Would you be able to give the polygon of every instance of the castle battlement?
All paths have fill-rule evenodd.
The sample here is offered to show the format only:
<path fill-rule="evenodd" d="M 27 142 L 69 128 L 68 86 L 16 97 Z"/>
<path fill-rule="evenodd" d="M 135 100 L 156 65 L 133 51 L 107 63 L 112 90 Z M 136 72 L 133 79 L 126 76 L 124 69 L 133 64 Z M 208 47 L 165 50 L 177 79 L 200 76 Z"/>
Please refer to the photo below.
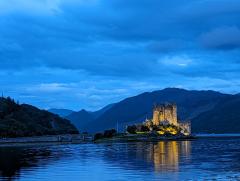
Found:
<path fill-rule="evenodd" d="M 165 103 L 167 104 L 156 105 L 153 110 L 153 125 L 159 125 L 164 122 L 168 122 L 170 124 L 176 125 L 178 124 L 177 117 L 177 108 L 176 104 L 175 104 Z"/>
<path fill-rule="evenodd" d="M 191 134 L 191 126 L 190 122 L 180 122 L 177 118 L 177 105 L 174 103 L 164 103 L 166 104 L 155 105 L 153 111 L 153 116 L 152 120 L 146 120 L 145 125 L 150 128 L 153 126 L 169 125 L 173 125 L 183 130 L 184 134 Z"/>

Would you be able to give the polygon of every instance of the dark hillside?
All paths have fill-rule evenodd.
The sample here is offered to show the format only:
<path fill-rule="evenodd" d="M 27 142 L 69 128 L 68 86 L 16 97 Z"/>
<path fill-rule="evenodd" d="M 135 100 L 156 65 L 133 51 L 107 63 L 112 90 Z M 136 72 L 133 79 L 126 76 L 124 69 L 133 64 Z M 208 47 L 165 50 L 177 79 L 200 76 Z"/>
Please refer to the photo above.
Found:
<path fill-rule="evenodd" d="M 77 129 L 66 119 L 61 118 L 57 115 L 51 113 L 47 111 L 41 110 L 33 106 L 25 104 L 20 105 L 10 98 L 0 98 L 0 136 L 5 137 L 13 137 L 30 136 L 45 135 L 66 134 L 70 134 L 78 133 Z"/>

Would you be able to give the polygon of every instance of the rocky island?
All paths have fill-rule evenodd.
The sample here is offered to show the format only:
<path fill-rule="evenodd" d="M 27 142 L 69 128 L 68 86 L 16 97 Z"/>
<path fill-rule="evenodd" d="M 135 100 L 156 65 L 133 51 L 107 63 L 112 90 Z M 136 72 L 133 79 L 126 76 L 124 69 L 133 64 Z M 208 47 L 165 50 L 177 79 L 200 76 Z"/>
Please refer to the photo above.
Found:
<path fill-rule="evenodd" d="M 182 121 L 178 120 L 177 113 L 177 105 L 174 103 L 164 103 L 166 104 L 155 105 L 153 111 L 153 115 L 152 119 L 146 119 L 143 123 L 131 125 L 126 126 L 126 133 L 118 134 L 115 129 L 105 131 L 104 134 L 99 133 L 95 135 L 95 142 L 104 141 L 150 141 L 167 140 L 190 139 L 195 138 L 191 134 L 191 125 L 190 121 Z"/>

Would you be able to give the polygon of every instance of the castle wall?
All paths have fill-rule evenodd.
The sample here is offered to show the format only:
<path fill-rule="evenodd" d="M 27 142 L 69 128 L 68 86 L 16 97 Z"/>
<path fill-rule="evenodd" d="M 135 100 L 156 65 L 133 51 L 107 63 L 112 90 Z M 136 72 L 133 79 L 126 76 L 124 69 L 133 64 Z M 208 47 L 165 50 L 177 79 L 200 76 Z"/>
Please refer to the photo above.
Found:
<path fill-rule="evenodd" d="M 162 124 L 160 123 L 167 120 L 170 124 L 178 125 L 177 120 L 177 109 L 175 105 L 161 105 L 163 106 L 155 107 L 155 108 L 153 112 L 153 124 L 156 125 Z"/>
<path fill-rule="evenodd" d="M 176 125 L 178 124 L 177 115 L 177 107 L 175 104 L 173 107 L 173 113 L 172 111 L 173 119 L 173 124 Z"/>
<path fill-rule="evenodd" d="M 153 115 L 153 125 L 159 125 L 159 111 L 158 110 L 154 110 Z"/>
<path fill-rule="evenodd" d="M 172 110 L 168 108 L 169 109 L 165 109 L 165 120 L 168 120 L 170 124 L 173 124 L 173 119 Z"/>
<path fill-rule="evenodd" d="M 165 105 L 156 106 L 153 111 L 153 119 L 151 120 L 146 120 L 144 124 L 151 129 L 153 125 L 157 126 L 161 125 L 165 125 L 172 124 L 178 127 L 179 128 L 181 128 L 181 133 L 185 135 L 190 135 L 191 133 L 191 123 L 189 122 L 178 122 L 177 117 L 177 106 L 174 104 L 163 104 Z"/>

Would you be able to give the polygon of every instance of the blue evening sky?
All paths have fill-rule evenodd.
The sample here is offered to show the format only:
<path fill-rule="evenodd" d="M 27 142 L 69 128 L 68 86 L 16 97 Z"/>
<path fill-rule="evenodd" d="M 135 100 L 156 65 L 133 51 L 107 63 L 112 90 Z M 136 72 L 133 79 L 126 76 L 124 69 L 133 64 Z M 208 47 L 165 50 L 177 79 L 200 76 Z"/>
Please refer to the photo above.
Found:
<path fill-rule="evenodd" d="M 32 104 L 41 108 L 67 108 L 77 110 L 84 108 L 90 110 L 95 110 L 107 104 L 147 91 L 157 90 L 168 87 L 175 87 L 200 90 L 210 89 L 230 93 L 238 93 L 240 86 L 240 0 L 234 0 L 98 0 L 0 0 L 0 91 L 22 102 Z"/>

